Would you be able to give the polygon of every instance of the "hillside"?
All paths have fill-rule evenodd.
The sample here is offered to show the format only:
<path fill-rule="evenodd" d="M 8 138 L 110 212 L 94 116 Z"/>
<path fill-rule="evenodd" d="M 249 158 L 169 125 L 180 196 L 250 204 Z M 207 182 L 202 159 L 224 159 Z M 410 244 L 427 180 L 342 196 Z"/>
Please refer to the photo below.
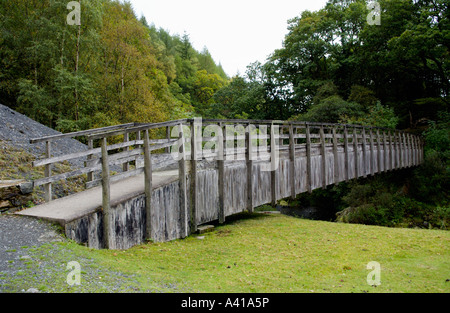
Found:
<path fill-rule="evenodd" d="M 0 140 L 11 146 L 24 151 L 31 154 L 37 158 L 41 157 L 45 152 L 45 143 L 34 144 L 30 144 L 30 139 L 61 134 L 61 133 L 37 122 L 24 115 L 17 112 L 4 105 L 0 104 Z M 52 154 L 56 156 L 87 150 L 87 146 L 74 139 L 66 138 L 54 142 L 52 146 Z"/>

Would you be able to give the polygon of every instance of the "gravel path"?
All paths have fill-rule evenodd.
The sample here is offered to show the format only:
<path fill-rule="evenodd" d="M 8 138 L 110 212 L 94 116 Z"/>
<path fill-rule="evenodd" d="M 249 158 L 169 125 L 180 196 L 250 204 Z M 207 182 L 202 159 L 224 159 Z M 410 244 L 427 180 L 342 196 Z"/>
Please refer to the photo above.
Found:
<path fill-rule="evenodd" d="M 34 247 L 39 247 L 46 243 L 53 242 L 60 242 L 64 240 L 55 227 L 56 226 L 50 224 L 36 219 L 11 215 L 0 215 L 0 280 L 3 281 L 7 276 L 14 277 L 21 268 L 23 261 L 30 258 L 28 249 Z M 2 282 L 0 285 L 0 292 L 4 291 L 5 286 Z"/>

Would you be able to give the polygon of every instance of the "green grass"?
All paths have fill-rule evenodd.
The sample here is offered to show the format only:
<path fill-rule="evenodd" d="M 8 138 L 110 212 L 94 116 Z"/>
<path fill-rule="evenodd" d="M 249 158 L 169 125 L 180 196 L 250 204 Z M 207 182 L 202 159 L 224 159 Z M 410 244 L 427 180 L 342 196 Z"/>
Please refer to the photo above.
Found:
<path fill-rule="evenodd" d="M 71 243 L 60 243 L 55 246 L 61 253 L 51 253 L 60 262 L 78 261 L 82 269 L 82 285 L 73 290 L 65 285 L 65 272 L 59 274 L 59 278 L 53 279 L 51 289 L 40 287 L 46 291 L 111 291 L 94 284 L 101 281 L 130 286 L 132 291 L 193 292 L 260 292 L 264 293 L 307 292 L 417 292 L 422 293 L 435 292 L 446 293 L 450 290 L 450 258 L 450 232 L 437 230 L 403 229 L 304 220 L 281 215 L 249 215 L 245 214 L 209 233 L 167 243 L 151 243 L 135 247 L 126 251 L 98 251 Z M 369 286 L 367 282 L 368 269 L 367 264 L 373 260 L 381 264 L 381 285 L 377 287 Z M 115 281 L 117 274 L 123 278 L 120 282 Z M 20 281 L 28 281 L 21 275 Z M 42 253 L 42 247 L 35 252 Z"/>

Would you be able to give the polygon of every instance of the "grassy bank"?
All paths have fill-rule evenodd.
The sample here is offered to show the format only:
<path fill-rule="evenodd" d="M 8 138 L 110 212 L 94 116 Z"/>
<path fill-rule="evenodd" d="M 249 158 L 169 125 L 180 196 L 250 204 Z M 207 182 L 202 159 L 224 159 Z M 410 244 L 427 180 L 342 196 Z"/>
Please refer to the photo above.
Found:
<path fill-rule="evenodd" d="M 151 243 L 133 248 L 127 251 L 98 251 L 67 242 L 41 248 L 34 251 L 19 279 L 12 282 L 11 287 L 19 290 L 33 287 L 33 279 L 40 276 L 38 288 L 43 291 L 82 292 L 154 291 L 171 292 L 313 292 L 450 292 L 450 232 L 433 230 L 391 228 L 311 221 L 273 214 L 269 215 L 242 215 L 236 220 L 216 228 L 213 232 L 167 243 Z M 65 265 L 71 261 L 78 261 L 81 266 L 81 286 L 69 287 L 66 282 L 67 271 Z M 381 264 L 381 286 L 373 287 L 367 284 L 367 275 L 372 271 L 367 269 L 367 263 L 375 261 Z M 52 270 L 48 270 L 43 280 L 40 273 L 51 258 Z"/>

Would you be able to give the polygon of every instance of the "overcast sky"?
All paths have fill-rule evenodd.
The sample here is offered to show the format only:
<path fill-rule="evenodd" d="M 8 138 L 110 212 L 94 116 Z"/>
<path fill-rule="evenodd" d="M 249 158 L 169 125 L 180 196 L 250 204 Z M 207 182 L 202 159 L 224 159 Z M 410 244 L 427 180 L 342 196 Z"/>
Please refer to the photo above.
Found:
<path fill-rule="evenodd" d="M 229 0 L 225 1 L 209 0 L 129 0 L 132 4 L 137 17 L 144 15 L 149 24 L 153 23 L 157 28 L 161 27 L 173 34 L 183 35 L 185 31 L 189 36 L 195 49 L 201 51 L 206 46 L 216 62 L 221 63 L 225 71 L 230 77 L 238 73 L 245 74 L 246 66 L 255 61 L 265 62 L 267 56 L 277 49 L 282 47 L 282 42 L 287 32 L 287 21 L 299 15 L 305 10 L 315 11 L 323 8 L 327 0 Z"/>

